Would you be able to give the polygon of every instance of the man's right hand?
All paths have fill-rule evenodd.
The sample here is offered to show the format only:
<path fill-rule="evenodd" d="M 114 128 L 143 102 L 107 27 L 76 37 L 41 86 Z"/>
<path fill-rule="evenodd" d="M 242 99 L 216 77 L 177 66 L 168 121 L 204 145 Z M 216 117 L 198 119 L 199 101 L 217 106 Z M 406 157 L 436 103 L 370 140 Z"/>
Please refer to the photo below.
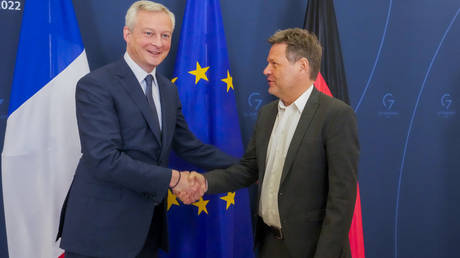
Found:
<path fill-rule="evenodd" d="M 175 185 L 172 188 L 174 194 L 177 195 L 184 204 L 190 204 L 200 199 L 204 194 L 207 189 L 206 182 L 205 178 L 200 174 L 196 172 L 191 172 L 185 171 L 179 172 L 173 169 L 173 175 L 171 181 L 175 178 L 177 178 Z M 178 173 L 175 175 L 176 171 Z"/>

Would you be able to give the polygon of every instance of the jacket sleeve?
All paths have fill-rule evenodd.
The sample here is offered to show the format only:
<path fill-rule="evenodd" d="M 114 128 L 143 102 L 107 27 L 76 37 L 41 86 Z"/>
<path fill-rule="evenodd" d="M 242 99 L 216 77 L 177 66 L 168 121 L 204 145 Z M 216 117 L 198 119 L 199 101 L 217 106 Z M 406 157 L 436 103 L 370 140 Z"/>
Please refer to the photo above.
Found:
<path fill-rule="evenodd" d="M 237 159 L 225 153 L 213 145 L 205 144 L 201 141 L 191 132 L 183 115 L 180 101 L 176 90 L 177 110 L 176 115 L 177 113 L 175 132 L 173 138 L 172 146 L 175 152 L 182 158 L 188 162 L 206 170 L 228 167 L 238 161 Z"/>
<path fill-rule="evenodd" d="M 245 153 L 239 162 L 226 169 L 217 169 L 204 174 L 204 176 L 208 183 L 208 189 L 207 193 L 212 194 L 232 191 L 249 186 L 257 181 L 259 172 L 258 168 L 256 152 L 256 142 L 257 122 L 255 129 L 246 149 Z"/>
<path fill-rule="evenodd" d="M 359 155 L 359 145 L 356 120 L 354 112 L 349 106 L 339 103 L 330 114 L 325 126 L 325 131 L 323 141 L 325 142 L 327 159 L 329 189 L 326 207 L 326 211 L 315 253 L 315 258 L 335 257 L 333 258 L 341 257 L 342 250 L 344 246 L 349 245 L 348 235 L 354 210 L 356 196 L 357 180 L 357 170 Z"/>

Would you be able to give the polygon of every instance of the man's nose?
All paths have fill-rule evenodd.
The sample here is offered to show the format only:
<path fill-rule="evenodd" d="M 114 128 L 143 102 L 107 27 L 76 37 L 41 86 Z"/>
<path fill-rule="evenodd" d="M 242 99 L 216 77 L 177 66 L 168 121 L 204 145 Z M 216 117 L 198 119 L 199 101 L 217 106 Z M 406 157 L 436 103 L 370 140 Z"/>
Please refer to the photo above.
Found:
<path fill-rule="evenodd" d="M 161 36 L 159 35 L 155 35 L 150 39 L 150 43 L 155 46 L 161 46 L 162 44 Z"/>
<path fill-rule="evenodd" d="M 263 71 L 263 74 L 267 76 L 268 75 L 272 72 L 271 71 L 269 67 L 269 65 L 267 65 Z"/>

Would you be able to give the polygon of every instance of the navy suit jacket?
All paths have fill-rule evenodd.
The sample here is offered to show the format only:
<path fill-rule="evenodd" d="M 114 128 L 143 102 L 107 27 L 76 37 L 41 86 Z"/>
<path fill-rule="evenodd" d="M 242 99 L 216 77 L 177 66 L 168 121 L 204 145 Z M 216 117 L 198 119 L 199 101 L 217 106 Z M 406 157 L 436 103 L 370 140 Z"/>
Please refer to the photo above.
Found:
<path fill-rule="evenodd" d="M 61 214 L 61 248 L 68 251 L 90 256 L 113 257 L 135 257 L 143 246 L 152 220 L 155 206 L 161 203 L 166 196 L 171 176 L 171 170 L 167 168 L 171 148 L 184 159 L 204 169 L 226 167 L 232 164 L 235 160 L 212 146 L 204 144 L 195 137 L 189 129 L 181 111 L 181 106 L 176 87 L 168 79 L 157 73 L 157 80 L 159 87 L 162 111 L 162 131 L 160 132 L 158 120 L 153 113 L 141 88 L 133 73 L 125 61 L 121 59 L 86 75 L 78 82 L 76 92 L 76 109 L 82 153 L 74 178 Z M 163 248 L 167 249 L 167 232 L 161 236 L 166 244 Z M 166 215 L 162 214 L 163 222 L 166 228 Z"/>

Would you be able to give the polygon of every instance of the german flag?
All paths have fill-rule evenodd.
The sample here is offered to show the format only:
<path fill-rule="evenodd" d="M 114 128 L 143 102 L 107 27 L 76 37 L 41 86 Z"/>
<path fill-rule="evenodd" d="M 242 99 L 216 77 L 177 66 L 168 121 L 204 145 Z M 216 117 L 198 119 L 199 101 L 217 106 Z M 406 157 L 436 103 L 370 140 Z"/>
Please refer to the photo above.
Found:
<path fill-rule="evenodd" d="M 308 0 L 305 17 L 304 28 L 316 34 L 323 47 L 323 57 L 320 72 L 314 84 L 318 90 L 326 94 L 340 99 L 349 104 L 348 89 L 346 80 L 342 54 L 333 0 Z M 352 223 L 349 234 L 351 252 L 353 258 L 365 258 L 362 224 L 361 204 L 358 184 L 356 203 Z"/>

